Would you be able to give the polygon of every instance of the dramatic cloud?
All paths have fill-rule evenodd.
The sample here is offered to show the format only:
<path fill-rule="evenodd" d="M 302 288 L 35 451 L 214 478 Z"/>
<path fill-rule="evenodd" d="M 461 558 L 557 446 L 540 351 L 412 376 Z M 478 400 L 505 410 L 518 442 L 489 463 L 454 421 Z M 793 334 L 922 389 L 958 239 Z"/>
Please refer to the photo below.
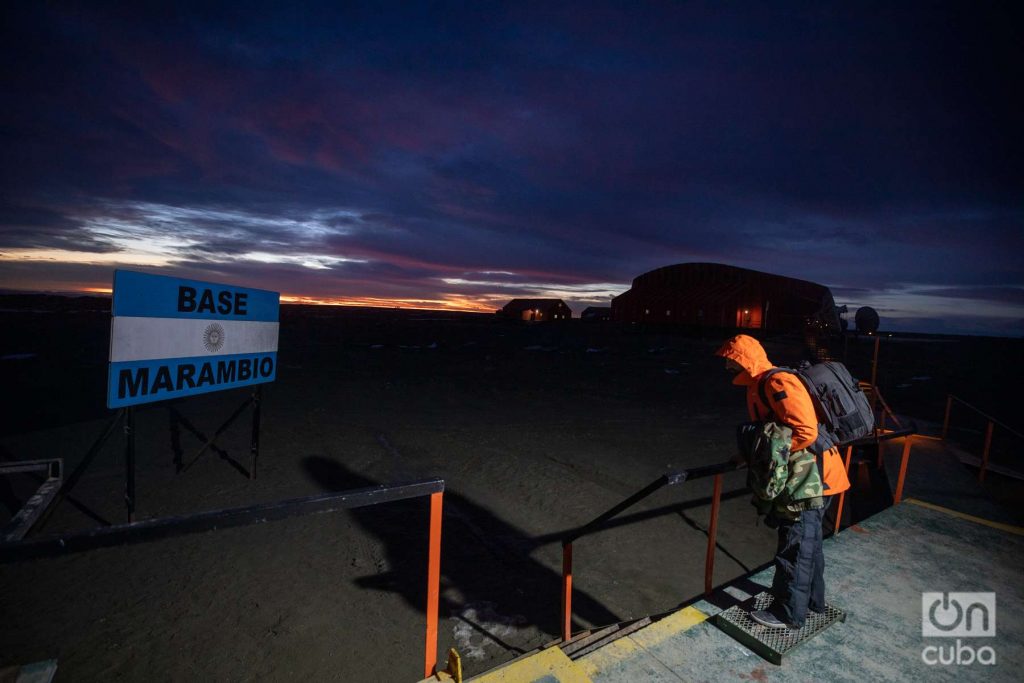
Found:
<path fill-rule="evenodd" d="M 1013 6 L 897 3 L 784 6 L 777 5 L 476 3 L 394 4 L 304 3 L 287 6 L 176 3 L 163 8 L 59 3 L 8 3 L 3 12 L 0 130 L 0 287 L 18 289 L 108 288 L 114 266 L 275 288 L 294 299 L 494 309 L 513 296 L 560 296 L 578 310 L 624 291 L 635 275 L 673 262 L 716 261 L 818 281 L 832 287 L 840 304 L 875 306 L 903 329 L 1024 335 L 1024 205 L 1024 109 L 1012 94 L 1024 79 L 1019 12 Z"/>

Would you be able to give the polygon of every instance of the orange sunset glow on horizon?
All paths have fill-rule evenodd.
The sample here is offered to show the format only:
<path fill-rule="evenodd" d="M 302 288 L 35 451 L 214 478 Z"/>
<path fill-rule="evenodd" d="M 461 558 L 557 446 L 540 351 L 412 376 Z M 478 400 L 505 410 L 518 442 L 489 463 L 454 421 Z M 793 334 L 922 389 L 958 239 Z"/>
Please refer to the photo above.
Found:
<path fill-rule="evenodd" d="M 407 298 L 395 299 L 370 297 L 316 296 L 281 293 L 279 302 L 286 304 L 380 308 L 395 308 L 417 310 L 433 310 L 472 313 L 492 313 L 501 308 L 501 304 L 479 301 L 466 297 L 461 297 L 446 299 L 425 299 Z M 86 286 L 70 290 L 55 288 L 48 291 L 69 294 L 112 296 L 112 287 Z M 43 293 L 45 292 L 23 290 L 19 293 Z"/>
<path fill-rule="evenodd" d="M 295 304 L 333 306 L 343 306 L 385 308 L 396 308 L 420 310 L 442 310 L 460 312 L 493 313 L 499 306 L 485 304 L 469 299 L 434 300 L 430 299 L 393 299 L 362 297 L 323 297 L 281 294 L 280 300 L 282 304 Z"/>

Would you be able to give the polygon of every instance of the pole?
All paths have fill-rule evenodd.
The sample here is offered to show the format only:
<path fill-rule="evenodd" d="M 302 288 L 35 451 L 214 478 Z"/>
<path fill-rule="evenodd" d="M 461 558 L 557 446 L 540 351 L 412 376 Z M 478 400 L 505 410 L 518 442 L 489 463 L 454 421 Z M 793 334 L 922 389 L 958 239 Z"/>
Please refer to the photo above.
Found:
<path fill-rule="evenodd" d="M 912 439 L 910 435 L 904 438 L 904 446 L 902 451 L 900 468 L 894 500 L 894 504 L 898 504 L 901 502 L 906 473 L 912 444 Z"/>
<path fill-rule="evenodd" d="M 994 423 L 990 420 L 987 426 L 981 465 L 979 472 L 979 482 L 984 482 L 989 460 L 990 451 L 993 433 Z"/>
<path fill-rule="evenodd" d="M 710 517 L 708 533 L 708 542 L 706 554 L 705 573 L 705 596 L 710 595 L 712 590 L 717 529 L 723 477 L 723 474 L 716 474 L 714 478 L 711 513 Z"/>
<path fill-rule="evenodd" d="M 125 498 L 129 523 L 134 523 L 135 503 L 135 430 L 134 407 L 129 405 L 126 410 L 124 430 L 126 439 L 125 476 Z"/>
<path fill-rule="evenodd" d="M 568 543 L 563 546 L 563 573 L 562 610 L 562 634 L 563 642 L 567 642 L 571 637 L 572 565 L 572 543 Z"/>
<path fill-rule="evenodd" d="M 876 336 L 875 341 L 873 354 L 871 379 L 872 393 L 872 400 L 871 404 L 872 412 L 875 410 L 877 399 L 877 371 L 879 351 L 880 341 L 880 337 Z"/>
<path fill-rule="evenodd" d="M 251 464 L 249 474 L 250 479 L 256 479 L 256 467 L 259 450 L 260 423 L 261 413 L 262 391 L 262 385 L 258 385 L 252 395 L 253 409 L 253 417 L 251 441 Z"/>
<path fill-rule="evenodd" d="M 440 555 L 442 520 L 443 492 L 438 492 L 430 495 L 429 545 L 428 558 L 428 570 L 426 612 L 426 630 L 424 679 L 433 676 L 437 661 L 438 619 L 440 566 Z"/>
<path fill-rule="evenodd" d="M 839 534 L 845 500 L 846 491 L 842 491 L 839 495 L 838 505 L 836 513 L 834 532 L 834 534 Z M 848 477 L 851 463 L 853 447 L 852 445 L 846 447 L 845 462 L 845 469 Z"/>
<path fill-rule="evenodd" d="M 953 402 L 953 395 L 948 393 L 941 437 L 944 441 L 947 437 L 949 424 L 952 404 Z"/>

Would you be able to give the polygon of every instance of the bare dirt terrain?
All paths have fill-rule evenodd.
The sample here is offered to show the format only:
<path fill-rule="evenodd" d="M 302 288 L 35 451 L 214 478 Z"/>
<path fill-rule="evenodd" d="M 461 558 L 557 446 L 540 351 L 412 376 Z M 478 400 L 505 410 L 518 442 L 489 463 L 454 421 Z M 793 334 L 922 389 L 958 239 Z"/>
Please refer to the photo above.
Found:
<path fill-rule="evenodd" d="M 686 334 L 584 323 L 520 325 L 485 316 L 283 307 L 277 382 L 265 387 L 259 477 L 250 482 L 233 463 L 247 465 L 249 423 L 245 417 L 184 473 L 175 473 L 176 456 L 188 463 L 201 441 L 161 403 L 138 410 L 138 518 L 147 519 L 429 477 L 445 478 L 440 647 L 458 647 L 469 673 L 476 673 L 554 639 L 558 631 L 561 553 L 558 539 L 670 469 L 720 462 L 733 456 L 734 425 L 745 419 L 742 390 L 732 385 L 713 352 L 728 333 Z M 422 671 L 428 501 L 422 499 L 0 566 L 0 664 L 59 658 L 58 680 L 416 680 Z M 3 312 L 4 416 L 0 455 L 7 460 L 61 456 L 72 470 L 110 417 L 104 406 L 108 312 Z M 671 609 L 702 591 L 710 479 L 661 491 L 627 515 L 624 525 L 578 541 L 575 554 L 576 626 L 599 625 Z M 115 437 L 38 535 L 124 521 L 122 441 Z M 932 366 L 922 353 L 962 354 L 962 348 L 911 341 L 909 356 L 893 342 L 884 346 L 892 361 L 879 379 L 891 402 L 916 395 L 922 417 L 941 420 L 944 397 L 963 362 Z M 757 524 L 739 472 L 726 478 L 715 579 L 718 584 L 771 560 L 775 533 Z M 196 431 L 209 436 L 248 394 L 239 389 L 173 403 Z M 989 340 L 975 360 L 972 382 L 999 353 L 1020 353 L 1020 340 Z M 34 484 L 26 477 L 1 487 L 4 521 Z M 801 344 L 768 339 L 769 356 L 779 364 L 800 359 Z M 855 371 L 865 374 L 869 343 L 847 351 Z M 911 375 L 893 369 L 896 357 L 915 366 Z"/>

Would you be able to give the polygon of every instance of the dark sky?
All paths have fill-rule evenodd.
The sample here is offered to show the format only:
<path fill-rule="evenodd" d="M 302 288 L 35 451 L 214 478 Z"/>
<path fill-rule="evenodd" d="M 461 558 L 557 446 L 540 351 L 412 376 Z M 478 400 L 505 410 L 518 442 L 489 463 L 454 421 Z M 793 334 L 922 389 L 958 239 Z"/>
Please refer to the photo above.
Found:
<path fill-rule="evenodd" d="M 838 302 L 878 307 L 886 329 L 1024 336 L 1024 23 L 1013 3 L 484 3 L 233 3 L 227 7 L 177 2 L 152 10 L 139 3 L 6 2 L 3 9 L 0 126 L 0 288 L 64 290 L 110 286 L 112 269 L 119 266 L 276 289 L 287 295 L 378 303 L 494 309 L 513 296 L 560 296 L 575 309 L 607 302 L 641 272 L 676 262 L 715 261 L 813 280 L 831 286 Z"/>

